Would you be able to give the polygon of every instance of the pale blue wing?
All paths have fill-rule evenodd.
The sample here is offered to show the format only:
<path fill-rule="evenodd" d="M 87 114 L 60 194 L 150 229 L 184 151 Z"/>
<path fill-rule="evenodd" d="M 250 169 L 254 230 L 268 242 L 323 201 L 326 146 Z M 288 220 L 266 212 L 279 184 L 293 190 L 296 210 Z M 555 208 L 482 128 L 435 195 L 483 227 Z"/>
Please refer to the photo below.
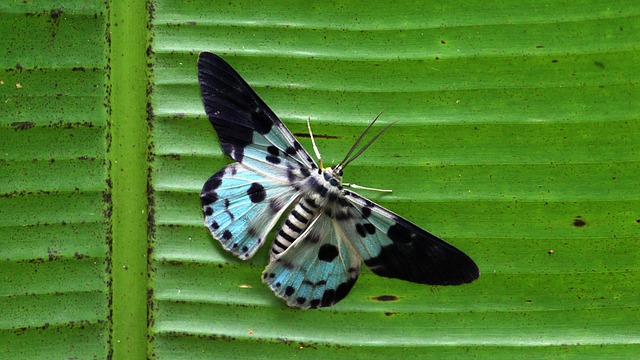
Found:
<path fill-rule="evenodd" d="M 206 114 L 216 131 L 225 152 L 234 159 L 248 167 L 266 174 L 285 174 L 293 167 L 308 174 L 307 170 L 318 168 L 314 161 L 281 121 L 234 69 L 221 58 L 209 52 L 201 52 L 198 61 L 198 78 Z"/>
<path fill-rule="evenodd" d="M 297 197 L 297 192 L 286 179 L 266 176 L 247 168 L 239 163 L 233 163 L 223 168 L 206 181 L 200 196 L 206 225 L 212 234 L 222 245 L 226 250 L 243 259 L 249 259 L 264 242 L 266 237 L 284 211 Z"/>
<path fill-rule="evenodd" d="M 321 213 L 300 237 L 283 253 L 273 256 L 263 275 L 263 280 L 274 292 L 278 296 L 285 300 L 289 306 L 301 308 L 314 308 L 331 306 L 345 297 L 356 282 L 360 269 L 361 260 L 347 241 L 336 229 L 335 225 L 330 217 Z"/>
<path fill-rule="evenodd" d="M 346 215 L 340 217 L 339 226 L 350 241 L 351 245 L 373 272 L 381 276 L 401 279 L 418 283 L 437 285 L 457 285 L 471 282 L 479 277 L 479 269 L 472 259 L 458 249 L 396 214 L 351 191 L 343 190 L 345 201 L 339 203 Z"/>

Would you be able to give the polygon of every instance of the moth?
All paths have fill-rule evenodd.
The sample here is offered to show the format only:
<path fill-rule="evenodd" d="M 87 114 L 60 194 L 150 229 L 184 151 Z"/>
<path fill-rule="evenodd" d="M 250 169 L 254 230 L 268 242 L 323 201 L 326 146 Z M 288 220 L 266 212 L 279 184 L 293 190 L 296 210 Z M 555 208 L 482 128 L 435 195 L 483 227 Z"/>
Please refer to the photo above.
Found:
<path fill-rule="evenodd" d="M 355 284 L 363 261 L 376 275 L 417 283 L 437 285 L 457 285 L 471 282 L 479 277 L 479 270 L 474 261 L 461 251 L 398 215 L 346 188 L 348 184 L 342 182 L 343 171 L 347 165 L 362 153 L 386 128 L 354 154 L 356 148 L 375 121 L 371 122 L 342 161 L 331 167 L 318 166 L 283 123 L 233 68 L 220 57 L 209 52 L 201 52 L 198 61 L 198 78 L 205 111 L 218 136 L 224 152 L 236 161 L 222 168 L 206 181 L 200 195 L 205 225 L 225 249 L 241 259 L 250 259 L 266 241 L 269 234 L 283 214 L 287 213 L 271 245 L 269 263 L 262 275 L 263 282 L 290 306 L 298 308 L 330 307 L 344 298 Z"/>

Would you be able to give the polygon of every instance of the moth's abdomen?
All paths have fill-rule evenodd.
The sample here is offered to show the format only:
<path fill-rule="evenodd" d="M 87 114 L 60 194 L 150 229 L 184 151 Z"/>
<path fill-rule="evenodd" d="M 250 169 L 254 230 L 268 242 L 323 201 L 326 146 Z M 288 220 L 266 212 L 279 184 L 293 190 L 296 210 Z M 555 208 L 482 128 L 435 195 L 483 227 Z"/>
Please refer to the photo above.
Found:
<path fill-rule="evenodd" d="M 285 251 L 300 235 L 309 225 L 318 213 L 318 206 L 312 198 L 305 197 L 294 207 L 285 220 L 276 235 L 271 250 L 272 255 L 277 255 Z"/>

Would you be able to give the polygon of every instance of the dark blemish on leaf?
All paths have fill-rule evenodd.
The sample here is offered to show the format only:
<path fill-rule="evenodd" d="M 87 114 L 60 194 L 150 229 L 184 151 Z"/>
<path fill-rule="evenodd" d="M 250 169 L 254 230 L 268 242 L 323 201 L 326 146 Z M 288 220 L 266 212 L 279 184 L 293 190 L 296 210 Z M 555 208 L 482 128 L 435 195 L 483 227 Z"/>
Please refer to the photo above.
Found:
<path fill-rule="evenodd" d="M 385 312 L 384 315 L 387 316 L 392 316 L 396 314 L 395 312 Z"/>
<path fill-rule="evenodd" d="M 583 220 L 582 220 L 580 216 L 577 216 L 575 220 L 574 218 L 573 225 L 576 227 L 582 227 L 586 225 L 586 222 Z"/>
<path fill-rule="evenodd" d="M 35 126 L 35 122 L 29 121 L 22 121 L 18 122 L 12 122 L 10 125 L 16 129 L 14 130 L 27 130 L 32 128 Z"/>
<path fill-rule="evenodd" d="M 596 61 L 595 60 L 594 65 L 595 65 L 601 69 L 604 69 L 605 67 L 605 66 L 602 62 Z"/>
<path fill-rule="evenodd" d="M 381 296 L 373 297 L 372 299 L 377 301 L 386 302 L 397 301 L 400 299 L 396 296 L 392 295 L 379 295 Z"/>
<path fill-rule="evenodd" d="M 335 136 L 324 134 L 314 134 L 314 138 L 333 139 L 338 139 L 341 137 Z M 307 133 L 295 133 L 293 134 L 297 137 L 310 138 L 310 135 Z"/>
<path fill-rule="evenodd" d="M 63 13 L 62 7 L 57 9 L 52 9 L 50 12 L 50 17 L 53 19 L 58 19 Z"/>
<path fill-rule="evenodd" d="M 557 61 L 559 60 L 554 59 L 550 62 L 555 63 L 559 62 Z"/>
<path fill-rule="evenodd" d="M 48 249 L 47 247 L 48 259 L 49 261 L 53 261 L 58 259 L 61 258 L 61 255 L 59 255 L 59 251 L 57 250 L 55 250 L 49 247 Z"/>

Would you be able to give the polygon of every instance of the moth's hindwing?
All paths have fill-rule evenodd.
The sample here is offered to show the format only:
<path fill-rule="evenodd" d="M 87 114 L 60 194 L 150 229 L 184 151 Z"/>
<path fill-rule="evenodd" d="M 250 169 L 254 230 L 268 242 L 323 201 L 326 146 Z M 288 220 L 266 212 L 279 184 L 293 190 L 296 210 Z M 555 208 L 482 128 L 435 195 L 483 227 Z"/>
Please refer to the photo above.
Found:
<path fill-rule="evenodd" d="M 210 178 L 203 187 L 200 197 L 205 219 L 205 224 L 216 239 L 220 241 L 224 248 L 240 258 L 246 259 L 251 257 L 264 242 L 266 237 L 284 211 L 296 198 L 296 192 L 287 181 L 265 176 L 246 167 L 239 163 L 234 163 L 224 167 Z"/>
<path fill-rule="evenodd" d="M 304 233 L 283 253 L 273 256 L 263 275 L 263 281 L 280 297 L 286 301 L 289 306 L 304 308 L 326 307 L 335 304 L 347 295 L 355 283 L 359 274 L 361 260 L 348 243 L 336 230 L 331 218 L 321 212 Z"/>

